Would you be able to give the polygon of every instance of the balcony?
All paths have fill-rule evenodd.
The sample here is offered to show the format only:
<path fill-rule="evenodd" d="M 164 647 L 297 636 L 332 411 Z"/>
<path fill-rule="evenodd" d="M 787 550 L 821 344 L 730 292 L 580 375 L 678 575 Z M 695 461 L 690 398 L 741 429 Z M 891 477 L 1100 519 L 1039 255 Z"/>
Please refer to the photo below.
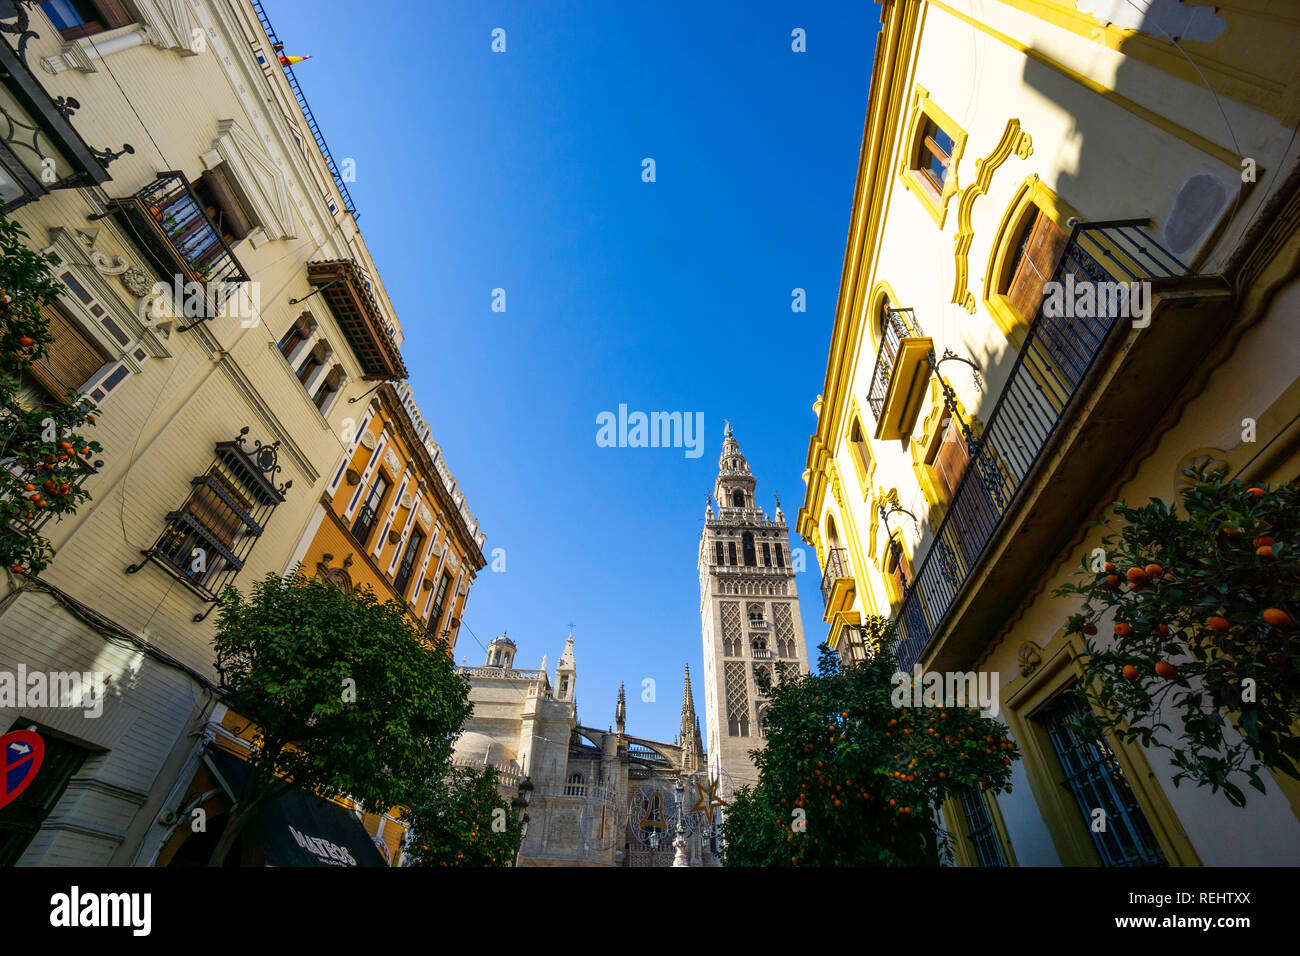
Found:
<path fill-rule="evenodd" d="M 910 432 L 923 402 L 929 371 L 927 357 L 933 346 L 932 340 L 924 335 L 911 309 L 888 309 L 882 327 L 882 338 L 871 381 L 868 402 L 877 424 L 874 437 L 879 440 L 902 438 Z"/>
<path fill-rule="evenodd" d="M 353 259 L 342 259 L 308 263 L 308 282 L 316 286 L 342 328 L 363 368 L 365 379 L 375 381 L 404 379 L 408 374 L 389 327 L 371 290 L 369 282 Z"/>
<path fill-rule="evenodd" d="M 763 648 L 751 648 L 751 658 L 758 660 L 765 660 L 772 659 L 773 655 L 770 650 Z"/>
<path fill-rule="evenodd" d="M 174 274 L 181 274 L 185 280 L 200 283 L 215 291 L 219 301 L 212 303 L 217 308 L 249 278 L 218 229 L 208 216 L 186 177 L 178 171 L 165 172 L 131 197 L 109 201 L 110 211 L 137 242 L 164 280 L 170 280 Z"/>
<path fill-rule="evenodd" d="M 906 586 L 898 617 L 900 662 L 905 670 L 925 656 L 930 668 L 959 669 L 969 663 L 1088 519 L 1093 517 L 1154 421 L 1184 385 L 1201 358 L 1222 333 L 1232 300 L 1220 281 L 1196 276 L 1145 232 L 1146 220 L 1076 224 L 1052 278 L 1069 289 L 1088 283 L 1150 282 L 1151 296 L 1145 324 L 1120 315 L 1113 298 L 1089 317 L 1049 317 L 1040 306 L 981 435 L 969 445 L 970 462 L 911 582 Z"/>
<path fill-rule="evenodd" d="M 845 609 L 851 604 L 855 589 L 855 582 L 846 548 L 831 548 L 828 553 L 821 588 L 825 609 L 824 620 L 828 621 L 837 613 Z"/>

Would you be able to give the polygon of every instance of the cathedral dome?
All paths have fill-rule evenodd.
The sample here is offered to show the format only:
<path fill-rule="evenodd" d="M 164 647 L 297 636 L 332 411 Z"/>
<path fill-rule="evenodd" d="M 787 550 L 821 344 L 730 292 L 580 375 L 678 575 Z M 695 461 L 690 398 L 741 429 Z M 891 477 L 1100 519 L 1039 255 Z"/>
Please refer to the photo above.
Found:
<path fill-rule="evenodd" d="M 477 732 L 465 732 L 456 740 L 453 751 L 453 759 L 459 763 L 481 766 L 490 765 L 501 769 L 518 770 L 515 760 L 515 755 L 500 742 L 485 734 Z"/>

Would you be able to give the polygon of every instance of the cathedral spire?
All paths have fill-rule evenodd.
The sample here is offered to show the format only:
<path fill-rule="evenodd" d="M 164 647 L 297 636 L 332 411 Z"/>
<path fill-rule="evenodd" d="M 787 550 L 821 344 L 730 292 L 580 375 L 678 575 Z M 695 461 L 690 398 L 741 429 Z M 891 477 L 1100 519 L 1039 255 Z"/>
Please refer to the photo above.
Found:
<path fill-rule="evenodd" d="M 694 707 L 688 663 L 685 668 L 685 676 L 679 742 L 682 749 L 683 769 L 690 771 L 698 770 L 703 765 L 703 749 L 699 732 L 699 726 Z"/>
<path fill-rule="evenodd" d="M 621 735 L 625 733 L 626 707 L 624 684 L 620 682 L 618 697 L 616 708 L 616 727 L 617 733 Z"/>

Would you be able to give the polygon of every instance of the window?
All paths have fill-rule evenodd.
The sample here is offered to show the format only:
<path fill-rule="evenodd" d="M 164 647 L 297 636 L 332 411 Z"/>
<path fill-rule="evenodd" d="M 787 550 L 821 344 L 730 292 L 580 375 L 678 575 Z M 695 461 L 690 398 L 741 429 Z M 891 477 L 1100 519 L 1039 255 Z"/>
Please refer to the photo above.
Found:
<path fill-rule="evenodd" d="M 44 753 L 39 771 L 25 790 L 0 813 L 0 866 L 15 866 L 47 817 L 64 793 L 70 780 L 80 769 L 90 751 L 41 731 Z M 26 729 L 31 725 L 26 721 L 19 721 L 9 728 L 9 732 Z M 7 767 L 11 755 L 5 756 Z"/>
<path fill-rule="evenodd" d="M 732 507 L 739 508 L 745 508 L 745 495 L 743 491 L 732 491 L 731 498 Z"/>
<path fill-rule="evenodd" d="M 762 545 L 763 563 L 765 567 L 771 567 L 771 555 L 769 543 L 764 542 Z"/>
<path fill-rule="evenodd" d="M 344 376 L 342 366 L 335 364 L 322 380 L 313 399 L 313 403 L 320 411 L 325 412 L 331 403 L 331 399 L 340 389 Z"/>
<path fill-rule="evenodd" d="M 972 845 L 976 859 L 981 867 L 1002 867 L 1006 866 L 1002 853 L 997 840 L 992 819 L 982 791 L 971 787 L 966 787 L 960 791 L 959 798 L 966 826 L 966 835 Z"/>
<path fill-rule="evenodd" d="M 376 522 L 389 486 L 387 481 L 382 473 L 377 473 L 370 491 L 355 520 L 351 530 L 352 535 L 363 548 L 367 545 L 370 534 Z"/>
<path fill-rule="evenodd" d="M 945 183 L 952 161 L 952 154 L 955 144 L 953 139 L 932 120 L 926 119 L 918 148 L 917 167 L 939 196 L 943 193 Z"/>
<path fill-rule="evenodd" d="M 322 367 L 329 355 L 329 347 L 326 342 L 320 341 L 312 349 L 297 370 L 296 375 L 299 381 L 306 387 L 312 374 Z"/>
<path fill-rule="evenodd" d="M 972 458 L 958 419 L 953 415 L 941 423 L 926 462 L 935 476 L 936 490 L 942 497 L 942 502 L 953 507 L 949 526 L 955 535 L 957 545 L 968 569 L 972 566 L 997 523 L 998 513 L 985 485 L 984 476 L 977 471 L 966 478 L 960 501 L 955 500 L 958 487 L 972 466 Z"/>
<path fill-rule="evenodd" d="M 752 656 L 757 659 L 764 659 L 771 656 L 766 640 L 763 637 L 751 635 L 750 641 Z"/>
<path fill-rule="evenodd" d="M 1060 782 L 1072 795 L 1103 866 L 1159 866 L 1167 864 L 1163 853 L 1114 754 L 1104 742 L 1081 737 L 1069 724 L 1087 707 L 1072 691 L 1059 695 L 1037 713 L 1034 718 L 1046 732 L 1063 774 Z M 1105 811 L 1106 827 L 1100 832 L 1092 825 L 1098 809 Z"/>
<path fill-rule="evenodd" d="M 451 581 L 450 575 L 444 572 L 435 594 L 432 611 L 429 621 L 429 627 L 436 633 L 443 614 L 443 607 L 446 593 Z"/>
<path fill-rule="evenodd" d="M 133 22 L 120 0 L 47 0 L 41 3 L 42 9 L 65 40 L 72 40 L 124 26 Z"/>
<path fill-rule="evenodd" d="M 585 796 L 586 791 L 584 775 L 576 772 L 569 775 L 564 792 L 565 796 Z"/>
<path fill-rule="evenodd" d="M 310 313 L 304 312 L 298 317 L 281 338 L 277 346 L 282 355 L 292 364 L 293 360 L 297 357 L 294 353 L 298 346 L 309 339 L 316 327 L 315 321 Z"/>
<path fill-rule="evenodd" d="M 405 597 L 407 587 L 424 541 L 424 535 L 417 527 L 412 532 L 407 544 L 401 564 L 394 580 L 394 587 L 398 594 Z"/>
<path fill-rule="evenodd" d="M 777 566 L 784 569 L 785 565 L 783 547 L 779 542 L 775 546 L 776 560 Z"/>
<path fill-rule="evenodd" d="M 27 370 L 34 381 L 53 398 L 61 401 L 66 399 L 69 391 L 77 392 L 96 375 L 109 359 L 91 337 L 85 333 L 57 307 L 51 304 L 43 304 L 41 310 L 53 339 L 44 357 L 32 363 Z"/>
<path fill-rule="evenodd" d="M 737 564 L 736 555 L 736 550 L 735 541 L 728 542 L 727 548 L 728 546 L 729 565 L 734 566 Z"/>
<path fill-rule="evenodd" d="M 947 206 L 957 189 L 957 168 L 967 137 L 965 132 L 942 110 L 932 101 L 924 88 L 918 86 L 914 89 L 912 106 L 908 122 L 909 135 L 907 151 L 903 157 L 899 174 L 904 186 L 916 195 L 937 226 L 943 228 Z"/>
<path fill-rule="evenodd" d="M 870 494 L 871 478 L 874 469 L 874 462 L 861 425 L 860 418 L 855 414 L 850 431 L 849 442 L 854 464 L 864 494 Z"/>
<path fill-rule="evenodd" d="M 205 212 L 212 221 L 227 243 L 231 244 L 246 237 L 255 227 L 255 221 L 238 195 L 224 163 L 204 171 L 199 179 L 193 183 L 194 192 Z"/>
<path fill-rule="evenodd" d="M 217 443 L 214 463 L 201 475 L 191 480 L 191 493 L 181 507 L 165 516 L 166 524 L 157 542 L 145 555 L 215 605 L 221 592 L 236 576 L 292 482 L 274 486 L 273 477 L 280 472 L 278 442 L 267 446 L 258 442 L 252 450 L 244 448 L 246 427 L 235 441 Z M 144 562 L 128 567 L 126 573 L 136 573 Z M 198 621 L 211 613 L 210 608 L 194 620 Z"/>
<path fill-rule="evenodd" d="M 724 550 L 722 542 L 716 542 L 716 564 L 721 566 L 724 562 Z"/>
<path fill-rule="evenodd" d="M 999 289 L 1027 325 L 1037 314 L 1044 296 L 1044 285 L 1052 279 L 1068 239 L 1067 233 L 1044 211 L 1033 207 L 1015 238 L 1005 284 Z"/>
<path fill-rule="evenodd" d="M 742 537 L 742 542 L 744 565 L 748 567 L 752 567 L 756 566 L 755 542 L 752 532 L 745 532 Z"/>
<path fill-rule="evenodd" d="M 1008 206 L 992 243 L 986 272 L 985 305 L 998 327 L 1017 350 L 1023 345 L 1028 326 L 1038 314 L 1045 294 L 1044 283 L 1052 281 L 1069 243 L 1070 223 L 1079 214 L 1032 174 L 1019 187 Z"/>
<path fill-rule="evenodd" d="M 886 575 L 893 585 L 895 593 L 895 600 L 901 600 L 906 587 L 910 586 L 911 580 L 911 571 L 909 562 L 900 541 L 896 537 L 889 540 L 889 552 L 886 558 Z"/>

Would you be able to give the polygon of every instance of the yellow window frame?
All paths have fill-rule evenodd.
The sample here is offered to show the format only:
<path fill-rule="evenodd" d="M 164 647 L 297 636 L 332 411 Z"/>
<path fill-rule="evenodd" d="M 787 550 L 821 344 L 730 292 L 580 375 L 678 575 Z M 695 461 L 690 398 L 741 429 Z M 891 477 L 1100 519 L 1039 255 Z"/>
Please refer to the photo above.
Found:
<path fill-rule="evenodd" d="M 958 191 L 957 169 L 967 140 L 967 133 L 947 114 L 930 99 L 928 90 L 918 85 L 914 89 L 912 106 L 908 121 L 906 147 L 899 171 L 899 177 L 905 187 L 916 196 L 939 228 L 943 229 L 948 204 Z M 954 142 L 942 191 L 936 189 L 932 181 L 920 168 L 920 154 L 927 122 L 932 122 Z"/>
<path fill-rule="evenodd" d="M 1086 650 L 1081 636 L 1059 631 L 1038 654 L 1042 663 L 1003 686 L 1002 713 L 1020 750 L 1033 796 L 1064 866 L 1101 866 L 1086 824 L 1071 794 L 1060 782 L 1061 768 L 1046 732 L 1032 716 L 1060 693 L 1084 678 L 1084 673 L 1080 660 Z M 1108 737 L 1106 742 L 1116 757 L 1169 866 L 1198 866 L 1202 863 L 1140 746 Z"/>

